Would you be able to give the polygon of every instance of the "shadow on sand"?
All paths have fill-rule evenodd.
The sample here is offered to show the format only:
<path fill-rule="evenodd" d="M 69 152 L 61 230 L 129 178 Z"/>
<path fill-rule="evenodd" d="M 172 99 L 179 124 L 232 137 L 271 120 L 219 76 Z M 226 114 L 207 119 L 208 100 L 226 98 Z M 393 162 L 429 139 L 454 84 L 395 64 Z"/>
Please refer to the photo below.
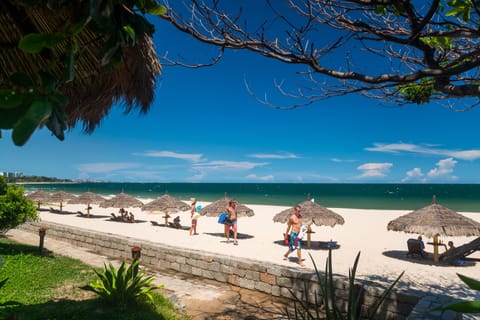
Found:
<path fill-rule="evenodd" d="M 237 233 L 237 239 L 250 239 L 255 237 L 252 235 L 241 233 Z M 220 233 L 203 233 L 211 236 L 220 237 L 224 238 L 225 237 L 223 232 L 218 232 Z M 233 236 L 233 232 L 231 230 L 230 237 L 232 241 Z"/>
<path fill-rule="evenodd" d="M 307 246 L 307 241 L 302 241 L 302 249 L 313 250 L 321 250 L 328 251 L 330 246 L 331 250 L 336 250 L 341 248 L 341 247 L 337 242 L 323 241 L 310 241 L 311 245 L 309 249 Z M 284 241 L 285 240 L 275 240 L 277 241 L 273 241 L 273 243 L 284 247 L 288 247 L 287 243 L 286 245 Z"/>
<path fill-rule="evenodd" d="M 447 264 L 441 261 L 437 264 L 434 263 L 433 258 L 433 254 L 430 252 L 428 257 L 424 258 L 418 255 L 415 255 L 407 257 L 407 251 L 401 250 L 390 250 L 388 251 L 384 251 L 382 254 L 387 257 L 394 259 L 405 261 L 418 264 L 434 266 L 441 267 L 451 267 L 451 264 Z M 468 259 L 464 259 L 466 260 L 464 266 L 470 266 L 475 265 L 475 262 Z M 460 267 L 462 266 L 457 266 Z"/>

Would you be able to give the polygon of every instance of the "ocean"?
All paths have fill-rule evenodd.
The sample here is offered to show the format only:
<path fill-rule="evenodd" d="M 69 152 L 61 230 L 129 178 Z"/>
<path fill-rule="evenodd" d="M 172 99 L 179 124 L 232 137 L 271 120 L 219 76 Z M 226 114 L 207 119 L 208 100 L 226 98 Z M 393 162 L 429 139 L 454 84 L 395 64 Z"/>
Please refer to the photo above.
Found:
<path fill-rule="evenodd" d="M 106 196 L 113 196 L 122 191 L 132 196 L 144 198 L 156 198 L 167 192 L 171 195 L 184 200 L 194 197 L 201 201 L 215 201 L 223 197 L 226 192 L 229 197 L 235 197 L 240 203 L 291 206 L 303 201 L 309 196 L 322 206 L 333 208 L 381 209 L 390 210 L 415 210 L 431 204 L 432 196 L 436 195 L 437 203 L 456 211 L 480 212 L 480 184 L 317 184 L 295 183 L 117 183 L 103 182 L 101 183 L 29 184 L 24 185 L 26 192 L 42 189 L 48 192 L 56 192 L 61 190 L 75 194 L 91 191 Z"/>

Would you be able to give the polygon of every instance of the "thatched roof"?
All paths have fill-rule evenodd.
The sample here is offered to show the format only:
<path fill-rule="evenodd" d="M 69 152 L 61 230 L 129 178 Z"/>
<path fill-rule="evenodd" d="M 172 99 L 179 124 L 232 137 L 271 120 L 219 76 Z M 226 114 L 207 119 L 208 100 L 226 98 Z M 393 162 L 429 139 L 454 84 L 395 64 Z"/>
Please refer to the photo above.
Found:
<path fill-rule="evenodd" d="M 139 200 L 123 192 L 121 192 L 121 193 L 110 199 L 108 199 L 100 203 L 100 207 L 105 208 L 111 207 L 116 208 L 138 207 L 142 207 L 143 203 Z"/>
<path fill-rule="evenodd" d="M 226 208 L 230 199 L 225 194 L 224 198 L 218 200 L 202 208 L 199 212 L 202 216 L 203 215 L 210 217 L 218 217 Z M 254 211 L 246 206 L 237 202 L 237 213 L 239 217 L 247 217 L 254 216 Z"/>
<path fill-rule="evenodd" d="M 95 204 L 99 204 L 107 199 L 99 195 L 89 191 L 83 193 L 77 197 L 68 201 L 69 204 L 88 204 L 86 205 Z"/>
<path fill-rule="evenodd" d="M 59 191 L 50 195 L 49 200 L 49 201 L 53 202 L 57 202 L 62 203 L 65 201 L 70 200 L 76 198 L 76 196 L 72 194 L 66 192 L 62 190 L 60 191 Z"/>
<path fill-rule="evenodd" d="M 161 73 L 161 68 L 150 38 L 146 36 L 133 47 L 129 47 L 123 51 L 123 63 L 110 72 L 103 69 L 99 57 L 100 49 L 106 40 L 97 34 L 85 29 L 80 32 L 76 37 L 78 41 L 79 53 L 75 58 L 75 80 L 67 83 L 63 83 L 59 89 L 71 102 L 64 108 L 68 118 L 68 126 L 73 127 L 80 121 L 87 132 L 91 132 L 99 125 L 101 120 L 107 115 L 111 107 L 118 102 L 123 101 L 126 112 L 137 108 L 143 113 L 147 112 L 153 100 L 156 77 Z M 40 69 L 46 68 L 48 63 L 53 60 L 57 63 L 51 70 L 58 78 L 62 77 L 63 64 L 62 62 L 63 44 L 48 50 L 44 50 L 37 54 L 27 54 L 18 48 L 19 39 L 30 33 L 55 32 L 62 29 L 69 16 L 68 12 L 51 11 L 45 7 L 37 6 L 33 9 L 18 5 L 16 1 L 7 1 L 0 2 L 0 43 L 1 47 L 0 62 L 0 89 L 5 88 L 8 77 L 15 71 L 22 71 L 32 75 L 37 74 Z"/>
<path fill-rule="evenodd" d="M 156 199 L 144 205 L 142 208 L 143 211 L 187 211 L 190 207 L 188 204 L 168 194 L 164 194 Z"/>
<path fill-rule="evenodd" d="M 434 196 L 433 199 L 432 204 L 402 216 L 389 222 L 387 226 L 387 230 L 399 231 L 403 231 L 407 233 L 411 233 L 424 235 L 428 237 L 432 237 L 436 235 L 445 236 L 480 236 L 480 223 L 440 205 L 436 204 L 436 200 Z"/>
<path fill-rule="evenodd" d="M 51 194 L 45 191 L 41 190 L 37 190 L 33 192 L 26 195 L 25 197 L 29 200 L 41 202 L 48 201 L 51 195 Z"/>
<path fill-rule="evenodd" d="M 301 214 L 303 223 L 308 224 L 315 223 L 313 224 L 320 226 L 322 225 L 334 227 L 337 224 L 344 225 L 344 220 L 342 216 L 308 199 L 298 204 L 301 208 Z M 287 209 L 282 211 L 274 216 L 273 221 L 276 222 L 286 223 L 291 216 L 294 212 L 294 207 Z"/>

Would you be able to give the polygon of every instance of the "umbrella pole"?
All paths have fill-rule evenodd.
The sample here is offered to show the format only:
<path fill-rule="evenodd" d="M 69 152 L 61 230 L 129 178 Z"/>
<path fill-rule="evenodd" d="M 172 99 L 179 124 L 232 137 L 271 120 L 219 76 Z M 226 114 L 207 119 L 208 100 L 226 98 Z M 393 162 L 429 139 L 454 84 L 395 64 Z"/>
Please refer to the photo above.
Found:
<path fill-rule="evenodd" d="M 90 215 L 90 203 L 88 203 L 87 206 L 87 216 L 89 219 Z"/>
<path fill-rule="evenodd" d="M 62 213 L 62 202 L 60 202 L 60 213 Z"/>
<path fill-rule="evenodd" d="M 307 235 L 307 248 L 310 249 L 311 247 L 311 235 L 312 231 L 311 228 L 311 224 L 308 224 Z"/>
<path fill-rule="evenodd" d="M 437 233 L 434 237 L 434 263 L 437 264 L 438 264 L 439 258 L 439 254 L 438 250 L 439 242 L 438 240 L 439 236 Z"/>

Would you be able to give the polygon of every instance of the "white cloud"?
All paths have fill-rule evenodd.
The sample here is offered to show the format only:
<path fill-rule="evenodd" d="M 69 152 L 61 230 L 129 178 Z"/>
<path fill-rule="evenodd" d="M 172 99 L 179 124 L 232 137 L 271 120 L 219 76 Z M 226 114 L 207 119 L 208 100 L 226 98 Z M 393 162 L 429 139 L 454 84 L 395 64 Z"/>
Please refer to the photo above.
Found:
<path fill-rule="evenodd" d="M 194 164 L 193 167 L 194 169 L 203 170 L 220 170 L 224 169 L 245 170 L 249 170 L 258 167 L 266 165 L 270 163 L 264 162 L 256 162 L 238 161 L 240 162 L 217 160 L 219 161 L 214 161 L 198 163 Z"/>
<path fill-rule="evenodd" d="M 423 146 L 412 144 L 402 143 L 388 144 L 378 143 L 374 143 L 374 147 L 365 148 L 365 150 L 369 151 L 391 153 L 409 152 L 413 153 L 451 157 L 463 160 L 475 160 L 480 158 L 480 150 L 472 149 L 474 150 L 455 150 L 441 149 L 435 148 L 432 145 L 428 146 Z"/>
<path fill-rule="evenodd" d="M 424 176 L 424 175 L 421 169 L 419 168 L 413 168 L 412 170 L 408 171 L 407 171 L 406 175 L 407 176 L 400 181 L 404 182 L 412 180 L 423 180 L 421 181 L 425 180 L 421 178 Z"/>
<path fill-rule="evenodd" d="M 331 161 L 339 163 L 351 163 L 356 162 L 356 160 L 346 159 L 344 159 L 332 158 Z"/>
<path fill-rule="evenodd" d="M 179 153 L 171 151 L 159 151 L 149 150 L 151 151 L 146 151 L 142 153 L 135 153 L 134 155 L 147 157 L 166 158 L 172 158 L 185 160 L 189 161 L 196 162 L 202 161 L 203 154 L 197 154 Z"/>
<path fill-rule="evenodd" d="M 452 173 L 457 161 L 452 158 L 448 158 L 438 161 L 436 164 L 437 167 L 430 170 L 428 174 L 429 177 L 435 177 L 449 175 Z M 454 178 L 456 177 L 451 177 Z"/>
<path fill-rule="evenodd" d="M 291 153 L 286 153 L 272 154 L 262 153 L 259 153 L 255 154 L 251 154 L 247 156 L 260 159 L 293 159 L 298 158 L 300 157 L 296 155 Z"/>
<path fill-rule="evenodd" d="M 140 165 L 136 163 L 123 163 L 119 162 L 121 163 L 91 163 L 79 164 L 77 167 L 78 170 L 83 172 L 84 173 L 107 173 L 115 171 L 136 168 L 140 166 Z"/>
<path fill-rule="evenodd" d="M 259 176 L 258 176 L 254 174 L 250 174 L 245 177 L 246 179 L 260 181 L 272 181 L 274 180 L 274 176 L 273 175 Z"/>
<path fill-rule="evenodd" d="M 390 169 L 393 165 L 392 163 L 367 163 L 357 167 L 358 171 L 359 170 L 364 172 L 359 176 L 360 178 L 371 177 L 383 177 L 388 173 Z"/>

